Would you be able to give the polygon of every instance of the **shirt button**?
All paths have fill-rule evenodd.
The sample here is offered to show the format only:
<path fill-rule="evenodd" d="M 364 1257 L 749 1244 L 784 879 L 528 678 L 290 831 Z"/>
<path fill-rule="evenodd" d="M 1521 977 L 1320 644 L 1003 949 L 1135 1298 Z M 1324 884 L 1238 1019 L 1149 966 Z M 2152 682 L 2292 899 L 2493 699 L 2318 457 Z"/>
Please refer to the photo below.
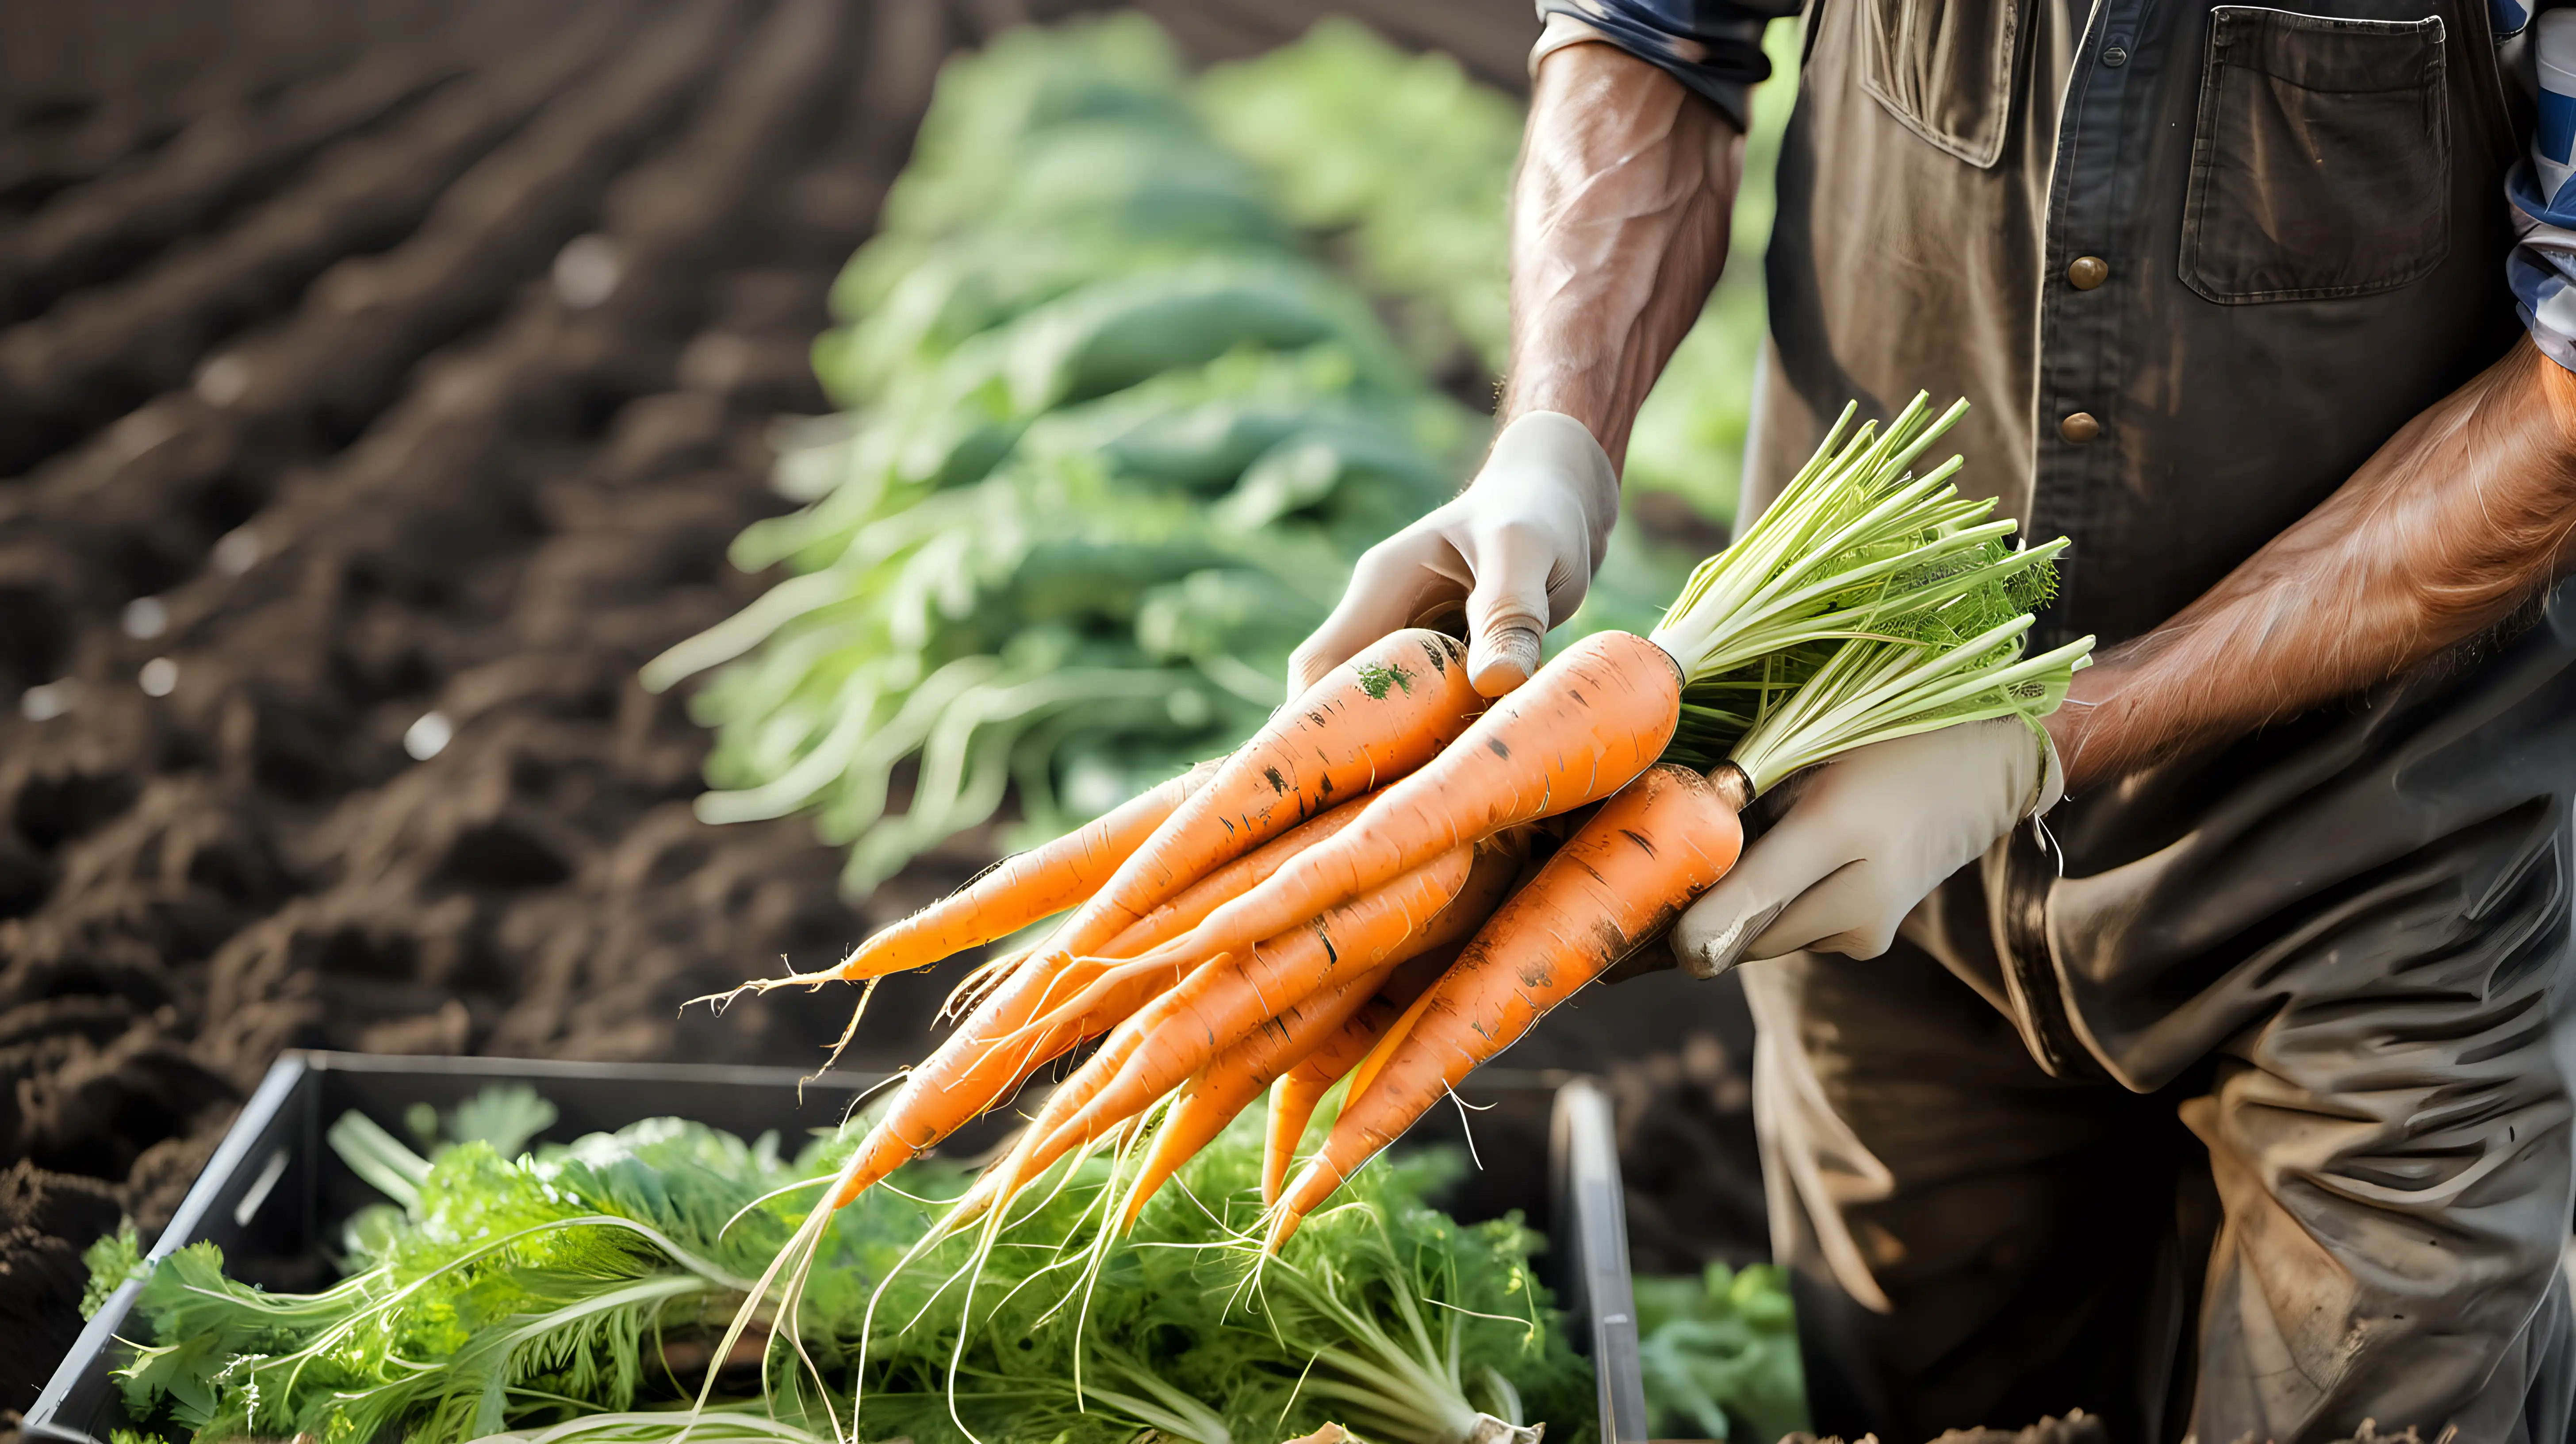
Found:
<path fill-rule="evenodd" d="M 2067 442 L 2080 445 L 2093 441 L 2100 433 L 2100 422 L 2089 412 L 2078 411 L 2070 413 L 2061 419 L 2058 427 L 2061 437 Z"/>
<path fill-rule="evenodd" d="M 2102 258 L 2087 255 L 2077 258 L 2071 262 L 2066 271 L 2067 281 L 2077 290 L 2088 291 L 2101 286 L 2108 279 L 2109 267 Z"/>
<path fill-rule="evenodd" d="M 2130 58 L 2129 53 L 2123 46 L 2112 45 L 2105 48 L 2100 55 L 2101 64 L 2110 68 L 2118 68 L 2124 66 Z"/>

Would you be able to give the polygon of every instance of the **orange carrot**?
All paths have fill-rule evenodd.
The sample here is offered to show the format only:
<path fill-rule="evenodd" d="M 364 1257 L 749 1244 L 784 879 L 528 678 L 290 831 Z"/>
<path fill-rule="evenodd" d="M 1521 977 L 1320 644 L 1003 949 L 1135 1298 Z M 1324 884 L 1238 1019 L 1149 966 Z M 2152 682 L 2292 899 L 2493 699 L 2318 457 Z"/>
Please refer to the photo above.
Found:
<path fill-rule="evenodd" d="M 1365 895 L 1247 951 L 1243 959 L 1200 969 L 1122 1023 L 1084 1070 L 1100 1079 L 1090 1097 L 1070 1084 L 1051 1099 L 1030 1130 L 1049 1160 L 1124 1117 L 1131 1116 L 1219 1053 L 1258 1033 L 1284 1012 L 1336 981 L 1374 972 L 1464 940 L 1495 910 L 1524 857 L 1528 837 L 1518 831 L 1452 851 Z"/>
<path fill-rule="evenodd" d="M 1037 1178 L 1066 1153 L 1089 1144 L 1150 1107 L 1154 1100 L 1258 1025 L 1269 1011 L 1245 982 L 1247 972 L 1280 994 L 1284 1007 L 1314 991 L 1341 962 L 1373 972 L 1464 884 L 1471 867 L 1470 850 L 1461 850 L 1256 949 L 1240 967 L 1228 960 L 1198 971 L 1117 1026 L 1095 1055 L 1050 1095 L 1010 1153 L 983 1173 L 950 1213 L 950 1228 L 1015 1195 L 1021 1184 Z M 1175 999 L 1204 1000 L 1234 1014 L 1252 1013 L 1249 1022 L 1227 1032 Z"/>
<path fill-rule="evenodd" d="M 1098 960 L 1126 960 L 1187 932 L 1216 907 L 1265 880 L 1299 850 L 1331 835 L 1355 819 L 1373 792 L 1334 807 L 1211 872 L 1125 930 L 1099 953 Z M 961 981 L 948 1000 L 946 1012 L 963 1012 L 988 994 L 1004 975 L 1030 960 L 1035 948 L 992 960 Z M 1100 969 L 1069 966 L 1059 972 L 1057 983 L 1068 990 L 1090 984 L 1066 1009 L 1077 1012 L 1094 1007 L 1106 999 L 1108 985 L 1099 980 Z M 1131 1010 L 1113 1010 L 1112 1021 Z"/>
<path fill-rule="evenodd" d="M 1391 1020 L 1402 1003 L 1418 995 L 1452 962 L 1470 935 L 1502 900 L 1504 890 L 1490 886 L 1498 872 L 1474 875 L 1433 926 L 1442 940 L 1415 955 L 1344 982 L 1329 985 L 1266 1022 L 1251 1035 L 1221 1053 L 1183 1085 L 1171 1111 L 1161 1123 L 1124 1208 L 1120 1229 L 1130 1228 L 1138 1211 L 1169 1176 L 1212 1141 L 1254 1097 L 1270 1087 L 1274 1098 L 1324 1050 L 1340 1045 L 1355 1022 L 1375 1009 Z M 1360 1041 L 1349 1057 L 1354 1062 L 1370 1045 Z M 1349 1064 L 1333 1069 L 1327 1087 Z M 1265 1203 L 1277 1188 L 1265 1182 Z"/>
<path fill-rule="evenodd" d="M 1294 1232 L 1300 1220 L 1480 1064 L 1517 1041 L 1535 1021 L 1669 925 L 1691 899 L 1726 873 L 1742 848 L 1740 811 L 1751 795 L 1742 773 L 1728 766 L 1713 780 L 1681 766 L 1652 767 L 1609 802 L 1493 915 L 1454 963 L 1378 1042 L 1358 1073 L 1327 1140 L 1273 1207 L 1265 1246 L 1274 1251 Z"/>
<path fill-rule="evenodd" d="M 1385 635 L 1285 706 L 1153 835 L 1023 966 L 1063 976 L 1065 985 L 1015 997 L 1015 1025 L 1044 1037 L 1061 1037 L 1066 1023 L 1088 1010 L 1058 1002 L 1100 980 L 1100 972 L 1076 961 L 1100 949 L 1195 878 L 1333 803 L 1387 783 L 1430 760 L 1484 710 L 1484 700 L 1466 680 L 1466 644 L 1419 627 Z M 1198 960 L 1164 956 L 1153 970 L 1122 971 L 1114 985 L 1132 994 L 1137 977 L 1187 972 Z M 997 1047 L 1004 1034 L 988 1034 L 978 1047 Z"/>
<path fill-rule="evenodd" d="M 1220 1053 L 1183 1084 L 1158 1126 L 1116 1222 L 1119 1233 L 1129 1230 L 1145 1203 L 1180 1168 L 1220 1134 L 1244 1108 L 1268 1088 L 1285 1085 L 1285 1078 L 1319 1047 L 1338 1037 L 1361 1008 L 1372 1006 L 1396 967 L 1383 966 L 1367 974 L 1323 989 L 1271 1019 L 1252 1035 Z"/>
<path fill-rule="evenodd" d="M 1121 1023 L 1090 1061 L 1049 1098 L 1010 1156 L 980 1180 L 969 1201 L 1005 1200 L 1058 1159 L 1139 1113 L 1226 1049 L 1257 1031 L 1268 1020 L 1338 978 L 1375 971 L 1468 933 L 1492 903 L 1480 899 L 1461 912 L 1467 920 L 1442 927 L 1438 917 L 1472 885 L 1482 894 L 1497 894 L 1517 872 L 1523 838 L 1516 836 L 1480 846 L 1462 846 L 1367 894 L 1247 951 L 1246 956 L 1199 969 Z"/>
<path fill-rule="evenodd" d="M 1009 1061 L 1017 1070 L 984 1106 L 1014 1095 L 1036 1071 L 1085 1040 L 1103 1034 L 1192 970 L 1185 966 L 1131 967 L 1124 961 L 1186 931 L 1216 907 L 1269 877 L 1298 851 L 1333 835 L 1358 817 L 1369 793 L 1317 816 L 1210 873 L 1125 931 L 1096 957 L 1068 960 L 1032 995 L 1024 993 L 1005 1009 L 973 1017 L 929 1061 L 947 1062 L 952 1050 L 974 1047 Z M 979 1078 L 988 1081 L 1003 1075 L 980 1058 L 973 1061 Z M 1060 990 L 1074 993 L 1070 999 L 1049 1005 Z M 1025 966 L 1024 954 L 1010 964 Z"/>
<path fill-rule="evenodd" d="M 1436 756 L 1483 711 L 1484 701 L 1465 680 L 1465 645 L 1439 632 L 1411 628 L 1390 634 L 1337 668 L 1286 707 L 1226 761 L 1213 778 L 1182 803 L 1051 938 L 1042 964 L 1094 952 L 1202 874 L 1332 805 L 1406 775 Z"/>
<path fill-rule="evenodd" d="M 1207 874 L 1125 930 L 1104 949 L 1104 957 L 1052 971 L 1033 967 L 1026 957 L 1003 975 L 944 1043 L 912 1071 L 847 1167 L 835 1207 L 1011 1094 L 1037 1070 L 1085 1037 L 1100 1033 L 1152 995 L 1140 974 L 1123 993 L 1086 994 L 1088 1013 L 1066 1017 L 1067 1027 L 1034 1031 L 1027 1026 L 1062 990 L 1079 991 L 1116 959 L 1124 959 L 1184 933 L 1218 906 L 1274 873 L 1301 849 L 1332 836 L 1361 816 L 1368 793 L 1320 814 Z"/>
<path fill-rule="evenodd" d="M 930 1060 L 942 1063 L 951 1050 L 972 1047 L 1010 1059 L 1018 1070 L 984 1106 L 1013 1095 L 1039 1069 L 1087 1039 L 1103 1034 L 1193 970 L 1186 966 L 1131 967 L 1125 960 L 1187 930 L 1214 908 L 1264 879 L 1301 849 L 1329 837 L 1358 818 L 1366 796 L 1330 810 L 1211 873 L 1125 931 L 1097 957 L 1067 960 L 1032 996 L 1024 993 L 1005 1009 L 970 1020 Z M 1002 1076 L 979 1059 L 973 1061 L 982 1079 Z M 1047 1006 L 1058 990 L 1074 992 L 1072 999 Z"/>
<path fill-rule="evenodd" d="M 1232 1052 L 1214 1061 L 1184 1085 L 1155 1129 L 1139 1169 L 1113 1223 L 1120 1235 L 1130 1231 L 1144 1206 L 1171 1176 L 1215 1139 L 1269 1083 L 1266 1068 L 1248 1057 L 1238 1062 Z"/>
<path fill-rule="evenodd" d="M 1416 958 L 1391 971 L 1373 997 L 1367 998 L 1280 1076 L 1269 1092 L 1265 1130 L 1262 1193 L 1265 1206 L 1274 1205 L 1283 1191 L 1297 1146 L 1326 1092 L 1365 1057 L 1388 1028 L 1455 959 L 1456 949 L 1442 949 Z"/>
<path fill-rule="evenodd" d="M 1385 789 L 1358 824 L 1328 845 L 1310 849 L 1260 887 L 1219 909 L 1190 934 L 1158 951 L 1206 954 L 1239 950 L 1460 845 L 1515 825 L 1570 810 L 1618 791 L 1655 762 L 1678 724 L 1681 672 L 1672 658 L 1652 642 L 1619 631 L 1582 637 L 1523 686 L 1500 699 L 1441 755 Z"/>
<path fill-rule="evenodd" d="M 1217 773 L 1222 759 L 1212 759 L 1142 794 L 1073 833 L 995 864 L 959 890 L 868 937 L 834 969 L 806 977 L 857 981 L 921 967 L 1004 936 L 1086 900 L 1193 794 Z"/>
<path fill-rule="evenodd" d="M 1118 1007 L 1114 999 L 1134 993 L 1135 974 L 1122 973 L 1119 965 L 1185 934 L 1215 909 L 1269 878 L 1299 852 L 1333 836 L 1358 819 L 1373 792 L 1331 808 L 1207 874 L 1125 930 L 1095 957 L 1069 960 L 1056 976 L 1059 1001 L 1052 1005 L 1058 1021 L 1104 1015 L 1113 1023 L 1134 1009 Z M 1187 970 L 1160 969 L 1166 986 Z"/>
<path fill-rule="evenodd" d="M 718 1010 L 745 993 L 761 994 L 785 986 L 818 987 L 830 981 L 864 982 L 933 964 L 968 948 L 979 946 L 1084 901 L 1107 879 L 1184 800 L 1211 779 L 1222 762 L 1212 759 L 1142 794 L 1065 837 L 1000 861 L 947 897 L 868 937 L 839 963 L 828 969 L 750 980 L 730 990 L 690 1001 L 712 1003 Z M 979 995 L 1013 962 L 997 960 L 978 968 L 958 985 L 950 1000 Z M 837 1060 L 857 1030 L 869 998 L 864 992 L 825 1066 Z"/>

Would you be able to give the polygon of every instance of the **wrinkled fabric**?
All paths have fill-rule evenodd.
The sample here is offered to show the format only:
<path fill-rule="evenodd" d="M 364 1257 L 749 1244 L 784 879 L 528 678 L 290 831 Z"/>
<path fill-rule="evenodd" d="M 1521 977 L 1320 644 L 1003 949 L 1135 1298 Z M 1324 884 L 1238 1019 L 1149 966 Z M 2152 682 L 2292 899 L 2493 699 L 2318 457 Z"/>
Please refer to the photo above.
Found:
<path fill-rule="evenodd" d="M 2565 828 L 2576 799 L 2576 585 L 2560 585 L 2536 626 L 2489 658 L 2465 657 L 2355 703 L 2275 727 L 2207 759 L 2161 767 L 2063 805 L 2047 820 L 2057 855 L 2044 856 L 2025 833 L 1989 859 L 1990 893 L 2045 897 L 2044 938 L 2032 947 L 2006 936 L 2011 952 L 2045 971 L 2031 986 L 2061 1000 L 2068 1037 L 2055 1050 L 2132 1090 L 2160 1089 L 2192 1067 L 2219 1040 L 2318 995 L 2400 986 L 2451 1033 L 2467 1037 L 2503 982 L 2550 972 L 2565 947 L 2572 864 Z M 2396 978 L 2400 957 L 2443 957 L 2438 971 Z"/>
<path fill-rule="evenodd" d="M 2389 1433 L 2414 1423 L 2423 1439 L 2549 1444 L 2568 1437 L 2572 1380 L 2567 1287 L 2559 1262 L 2570 1190 L 2566 1071 L 2550 1054 L 2569 1034 L 2557 1021 L 2498 1053 L 2427 1036 L 2411 1000 L 2396 992 L 2278 1021 L 2224 1050 L 2214 1085 L 2194 1079 L 2151 1095 L 2045 1074 L 2016 1045 L 2006 1017 L 1920 951 L 1904 946 L 1873 963 L 1809 953 L 1743 967 L 1759 1030 L 1754 1082 L 1776 1254 L 1791 1270 L 1814 1423 L 1819 1434 L 1923 1439 L 1974 1420 L 2027 1420 L 2080 1408 L 2102 1416 L 2113 1440 L 2350 1439 L 2367 1418 Z M 2351 1052 L 2353 1030 L 2387 1044 Z"/>
<path fill-rule="evenodd" d="M 2187 1345 L 2216 1215 L 2203 1158 L 2166 1103 L 2102 1083 L 2049 1076 L 2022 1050 L 2006 1013 L 1903 939 L 1888 955 L 1865 963 L 1820 953 L 1749 963 L 1739 969 L 1757 1026 L 1753 1091 L 1775 1258 L 1790 1269 L 1813 1428 L 1822 1437 L 1923 1440 L 1982 1423 L 2008 1427 L 2079 1408 L 2098 1416 L 2121 1444 L 2178 1439 L 2192 1386 Z"/>
<path fill-rule="evenodd" d="M 1714 103 L 1741 130 L 1747 127 L 1749 89 L 1772 73 L 1762 46 L 1762 31 L 1771 19 L 1795 16 L 1801 8 L 1799 0 L 1536 0 L 1544 34 L 1532 53 L 1532 64 L 1556 47 L 1593 40 L 1614 44 L 1665 69 L 1693 91 Z"/>
<path fill-rule="evenodd" d="M 1810 56 L 1780 160 L 1779 211 L 1767 265 L 1774 349 L 1758 392 L 1746 501 L 1758 511 L 1792 475 L 1847 398 L 1885 415 L 1919 388 L 1972 401 L 1968 421 L 1944 440 L 1965 456 L 1964 488 L 1997 496 L 2033 537 L 2071 537 L 2060 600 L 2043 615 L 2034 641 L 2045 646 L 2089 633 L 2112 645 L 2160 624 L 2324 499 L 2404 423 L 2505 354 L 2519 328 L 2500 276 L 2513 241 L 2501 189 L 2516 145 L 2479 6 L 2460 0 L 2312 0 L 2307 8 L 2375 16 L 2357 33 L 2289 26 L 2265 7 L 2107 0 L 2085 12 L 2045 0 L 1826 0 L 1811 16 Z M 2237 162 L 2197 144 L 2203 129 L 2239 137 L 2283 184 L 2275 205 Z M 2405 103 L 2341 111 L 2300 79 L 2391 86 Z M 2104 262 L 2104 283 L 2079 290 L 2067 274 L 2085 256 Z M 2013 40 L 2009 66 L 1972 39 Z M 2418 144 L 2438 131 L 2444 154 L 2429 165 Z M 2091 420 L 2090 440 L 2062 428 L 2077 412 Z M 2314 250 L 2319 236 L 2348 238 L 2331 254 Z M 2310 142 L 2334 152 L 2292 165 Z M 1897 43 L 1929 47 L 1915 65 Z"/>
<path fill-rule="evenodd" d="M 1777 1240 L 1794 1269 L 1820 1430 L 1895 1438 L 2090 1409 L 2122 1440 L 2339 1440 L 2363 1423 L 2470 1441 L 2565 1439 L 2575 1357 L 2560 1259 L 2576 1197 L 2569 1133 L 2570 816 L 2576 809 L 2576 610 L 2563 587 L 2534 627 L 2410 680 L 2067 802 L 2048 817 L 2053 849 L 2024 832 L 1924 902 L 1887 958 L 1863 964 L 1810 953 L 1745 969 L 1763 1031 L 1756 1082 Z M 2508 352 L 2524 266 L 2564 277 L 2537 217 L 2530 18 L 2484 0 L 2304 0 L 2292 7 L 2098 0 L 1817 0 L 1779 175 L 1779 215 L 1766 264 L 1773 330 L 1757 388 L 1745 515 L 1775 496 L 1847 398 L 1884 417 L 1920 388 L 1975 407 L 1946 441 L 1967 457 L 1964 485 L 2074 549 L 2035 641 L 2135 638 L 2175 614 L 2334 492 L 2400 428 Z M 2523 296 L 2524 323 L 2561 365 L 2552 307 Z"/>
<path fill-rule="evenodd" d="M 1801 1333 L 1817 1369 L 1820 1429 L 1889 1434 L 2082 1407 L 2106 1414 L 2115 1438 L 2322 1441 L 2351 1437 L 2363 1418 L 2474 1442 L 2565 1439 L 2576 1372 L 2560 1259 L 2576 1209 L 2576 1149 L 2570 1139 L 2576 1008 L 2576 584 L 2567 584 L 2522 634 L 2359 700 L 2055 811 L 2046 852 L 2028 829 L 1915 912 L 1898 947 L 1874 965 L 1809 953 L 1743 970 L 1763 1032 L 1755 1082 L 1778 1239 L 1814 1302 Z M 2097 1347 L 2134 1365 L 2116 1381 L 2081 1363 Z"/>
<path fill-rule="evenodd" d="M 2576 32 L 2561 38 L 2557 47 L 2536 44 L 2533 6 L 2514 0 L 2489 0 L 2484 9 L 2496 67 L 2534 112 L 2526 141 L 2514 151 L 2509 196 L 2517 245 L 2506 261 L 2508 285 L 2526 331 L 2552 360 L 2576 370 L 2576 192 L 2567 185 L 2576 158 Z M 1861 82 L 1922 138 L 1978 166 L 1992 166 L 2000 155 L 2022 6 L 1929 7 L 1881 7 L 1881 47 Z M 1531 62 L 1564 45 L 1596 40 L 1617 45 L 1659 66 L 1714 103 L 1741 128 L 1746 123 L 1749 87 L 1770 74 L 1759 43 L 1763 25 L 1806 8 L 1776 0 L 1536 0 L 1545 31 Z M 2274 11 L 2237 16 L 2238 24 L 2295 26 L 2307 16 Z M 1967 142 L 1939 122 L 1966 116 L 1983 141 Z M 2340 237 L 2331 226 L 2305 239 L 2309 248 L 2334 246 Z M 2270 187 L 2297 171 L 2256 163 Z M 2384 239 L 2361 230 L 2353 238 L 2384 252 Z M 2310 86 L 2310 76 L 2271 76 Z M 2109 36 L 2126 53 L 2130 36 Z M 2309 132 L 2339 128 L 2329 120 Z M 1946 118 L 1926 113 L 1946 106 Z"/>

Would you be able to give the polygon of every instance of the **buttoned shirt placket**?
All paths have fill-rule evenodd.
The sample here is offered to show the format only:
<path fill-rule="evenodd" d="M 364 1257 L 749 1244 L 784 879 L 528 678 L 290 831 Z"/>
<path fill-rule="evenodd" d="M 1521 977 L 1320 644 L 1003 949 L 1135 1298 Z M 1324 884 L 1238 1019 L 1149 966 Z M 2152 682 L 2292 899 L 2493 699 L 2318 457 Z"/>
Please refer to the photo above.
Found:
<path fill-rule="evenodd" d="M 2060 110 L 2045 223 L 2035 358 L 2033 503 L 2025 534 L 2042 538 L 2062 534 L 2073 540 L 2064 569 L 2069 590 L 2083 586 L 2087 550 L 2119 543 L 2106 534 L 2106 501 L 2121 484 L 2119 397 L 2130 300 L 2157 259 L 2140 253 L 2135 241 L 2138 213 L 2145 202 L 2141 134 L 2152 121 L 2154 87 L 2162 65 L 2174 62 L 2174 47 L 2150 35 L 2150 24 L 2178 24 L 2182 14 L 2157 15 L 2154 0 L 2096 0 L 2073 58 Z M 2062 619 L 2078 609 L 2061 607 L 2042 615 L 2035 646 L 2058 646 L 2074 635 Z"/>

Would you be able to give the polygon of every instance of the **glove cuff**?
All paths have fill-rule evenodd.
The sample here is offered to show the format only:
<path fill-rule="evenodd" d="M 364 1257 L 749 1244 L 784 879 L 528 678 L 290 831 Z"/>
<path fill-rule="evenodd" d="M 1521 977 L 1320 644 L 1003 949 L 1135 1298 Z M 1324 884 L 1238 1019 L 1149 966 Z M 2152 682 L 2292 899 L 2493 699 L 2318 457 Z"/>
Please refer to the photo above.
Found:
<path fill-rule="evenodd" d="M 2038 775 L 2030 806 L 2023 813 L 2025 819 L 2044 815 L 2063 799 L 2065 779 L 2063 765 L 2051 735 L 2040 720 L 2025 713 L 2021 718 L 2035 738 L 2039 753 Z"/>
<path fill-rule="evenodd" d="M 1484 470 L 1522 476 L 1544 476 L 1559 480 L 1583 512 L 1588 527 L 1592 565 L 1597 569 L 1619 511 L 1619 478 L 1605 451 L 1584 423 L 1565 413 L 1542 410 L 1525 412 L 1503 428 L 1490 450 Z"/>

